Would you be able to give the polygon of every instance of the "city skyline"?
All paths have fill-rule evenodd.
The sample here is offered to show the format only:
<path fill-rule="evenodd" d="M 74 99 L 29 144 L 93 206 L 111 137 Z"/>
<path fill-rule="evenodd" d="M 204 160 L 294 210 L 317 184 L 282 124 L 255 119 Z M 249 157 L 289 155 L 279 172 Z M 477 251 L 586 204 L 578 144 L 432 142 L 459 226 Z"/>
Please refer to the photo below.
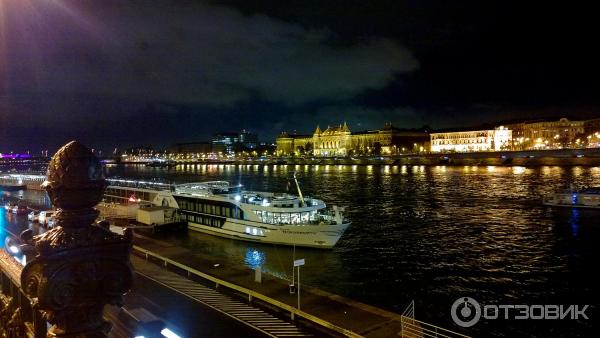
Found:
<path fill-rule="evenodd" d="M 600 280 L 591 272 L 600 259 L 598 218 L 600 195 L 600 49 L 594 47 L 598 34 L 595 5 L 576 3 L 498 1 L 396 0 L 0 0 L 0 337 L 169 337 L 449 337 L 587 337 L 596 331 Z"/>
<path fill-rule="evenodd" d="M 71 1 L 40 2 L 7 0 L 1 3 L 0 86 L 0 134 L 5 150 L 20 151 L 54 149 L 69 139 L 80 139 L 107 152 L 118 145 L 131 146 L 151 144 L 166 148 L 169 144 L 207 139 L 216 131 L 249 129 L 269 140 L 284 130 L 312 130 L 317 123 L 324 125 L 346 121 L 353 130 L 370 130 L 390 121 L 401 128 L 418 128 L 425 125 L 440 129 L 480 125 L 505 120 L 567 117 L 585 119 L 598 116 L 596 52 L 589 45 L 594 33 L 585 10 L 520 4 L 517 11 L 511 3 L 416 3 L 391 1 L 355 2 L 263 2 L 221 1 L 159 2 Z"/>

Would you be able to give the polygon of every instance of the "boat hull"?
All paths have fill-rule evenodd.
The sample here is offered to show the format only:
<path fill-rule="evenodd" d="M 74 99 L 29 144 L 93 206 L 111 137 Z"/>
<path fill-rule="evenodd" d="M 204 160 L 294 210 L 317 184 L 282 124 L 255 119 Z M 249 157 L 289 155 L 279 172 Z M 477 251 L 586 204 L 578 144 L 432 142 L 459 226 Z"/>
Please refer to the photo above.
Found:
<path fill-rule="evenodd" d="M 593 194 L 577 192 L 570 192 L 568 193 L 557 193 L 543 200 L 543 204 L 548 206 L 559 207 L 570 207 L 581 208 L 600 209 L 600 194 Z"/>
<path fill-rule="evenodd" d="M 228 220 L 222 227 L 214 227 L 192 222 L 188 222 L 188 229 L 216 236 L 246 241 L 282 245 L 329 249 L 333 248 L 343 234 L 350 223 L 335 226 L 329 225 L 317 225 L 295 226 L 296 225 L 266 226 L 263 224 L 251 222 L 245 223 L 238 222 L 239 220 L 232 221 Z M 252 229 L 258 229 L 262 234 L 252 235 Z"/>
<path fill-rule="evenodd" d="M 594 205 L 574 204 L 566 204 L 550 202 L 543 202 L 544 205 L 554 207 L 576 208 L 583 208 L 596 209 L 600 209 L 600 205 Z"/>

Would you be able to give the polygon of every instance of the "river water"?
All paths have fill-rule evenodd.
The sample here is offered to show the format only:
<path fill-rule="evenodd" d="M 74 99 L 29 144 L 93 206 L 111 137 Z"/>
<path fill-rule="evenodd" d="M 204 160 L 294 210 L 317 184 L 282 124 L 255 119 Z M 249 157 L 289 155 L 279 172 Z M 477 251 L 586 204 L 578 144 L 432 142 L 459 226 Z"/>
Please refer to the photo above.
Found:
<path fill-rule="evenodd" d="M 600 256 L 600 210 L 547 208 L 541 205 L 542 196 L 572 184 L 577 187 L 600 186 L 600 167 L 504 167 L 466 166 L 343 166 L 181 165 L 174 168 L 150 168 L 138 165 L 109 165 L 106 169 L 108 177 L 158 178 L 176 182 L 223 180 L 242 184 L 250 190 L 287 191 L 290 176 L 296 171 L 304 194 L 321 198 L 329 205 L 345 206 L 352 224 L 333 250 L 296 248 L 296 258 L 306 258 L 306 265 L 302 267 L 302 282 L 338 294 L 400 313 L 414 299 L 417 318 L 470 335 L 508 337 L 588 337 L 597 326 L 600 280 L 595 272 Z M 292 248 L 243 242 L 193 232 L 157 235 L 163 240 L 174 242 L 199 253 L 210 254 L 228 263 L 262 267 L 263 271 L 284 278 L 291 278 Z M 464 330 L 453 323 L 450 312 L 453 301 L 467 295 L 482 304 L 524 304 L 591 305 L 586 311 L 589 320 L 545 320 L 483 319 L 473 327 Z"/>

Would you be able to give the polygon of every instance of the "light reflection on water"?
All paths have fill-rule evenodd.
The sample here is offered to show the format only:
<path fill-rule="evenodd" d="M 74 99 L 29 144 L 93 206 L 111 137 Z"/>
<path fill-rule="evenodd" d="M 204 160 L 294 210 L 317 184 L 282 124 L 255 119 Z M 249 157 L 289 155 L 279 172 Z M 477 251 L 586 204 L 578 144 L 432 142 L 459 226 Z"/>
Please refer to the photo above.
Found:
<path fill-rule="evenodd" d="M 569 220 L 569 224 L 570 224 L 573 237 L 576 238 L 578 235 L 579 229 L 580 215 L 580 210 L 575 208 L 574 207 L 571 211 L 571 216 Z"/>
<path fill-rule="evenodd" d="M 304 194 L 324 199 L 328 204 L 345 206 L 353 223 L 334 250 L 296 249 L 296 258 L 306 258 L 306 264 L 303 268 L 303 283 L 399 312 L 414 298 L 421 318 L 454 329 L 448 310 L 456 298 L 467 295 L 487 304 L 598 304 L 598 287 L 600 279 L 589 272 L 597 266 L 600 231 L 597 220 L 600 210 L 552 209 L 541 206 L 541 197 L 572 183 L 577 187 L 600 186 L 600 168 L 554 166 L 534 168 L 517 167 L 441 166 L 328 166 L 196 165 L 165 169 L 140 166 L 108 166 L 108 174 L 141 178 L 159 177 L 182 182 L 223 179 L 244 184 L 248 190 L 286 191 L 290 171 L 297 171 Z M 230 264 L 241 264 L 251 267 L 261 266 L 263 272 L 291 279 L 292 249 L 287 247 L 243 242 L 190 232 L 186 235 L 162 235 L 161 239 L 173 242 L 201 254 L 208 254 Z M 511 323 L 509 332 L 504 321 L 476 325 L 469 333 L 477 336 L 502 335 L 508 332 L 542 336 L 559 336 L 566 336 L 590 326 L 591 322 L 577 323 L 561 322 L 557 332 L 556 323 L 527 322 Z"/>

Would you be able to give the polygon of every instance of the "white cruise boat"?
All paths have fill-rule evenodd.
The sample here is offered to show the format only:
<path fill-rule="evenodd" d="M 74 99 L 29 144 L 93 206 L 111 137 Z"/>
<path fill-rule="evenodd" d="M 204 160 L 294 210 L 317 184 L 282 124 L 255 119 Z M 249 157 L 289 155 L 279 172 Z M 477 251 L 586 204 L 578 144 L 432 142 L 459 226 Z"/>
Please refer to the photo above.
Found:
<path fill-rule="evenodd" d="M 158 206 L 166 206 L 178 209 L 180 219 L 186 221 L 189 229 L 223 237 L 249 241 L 320 248 L 332 248 L 338 241 L 350 223 L 343 215 L 343 208 L 334 206 L 329 210 L 321 199 L 303 197 L 296 180 L 299 196 L 283 193 L 244 191 L 241 186 L 231 186 L 228 182 L 218 181 L 172 185 L 156 183 L 114 179 L 108 179 L 111 185 L 105 190 L 104 202 L 131 203 L 151 203 Z"/>
<path fill-rule="evenodd" d="M 595 208 L 600 209 L 600 187 L 596 187 L 592 188 L 588 188 L 580 190 L 570 189 L 557 192 L 543 199 L 543 204 L 550 206 L 570 207 L 589 208 Z"/>

